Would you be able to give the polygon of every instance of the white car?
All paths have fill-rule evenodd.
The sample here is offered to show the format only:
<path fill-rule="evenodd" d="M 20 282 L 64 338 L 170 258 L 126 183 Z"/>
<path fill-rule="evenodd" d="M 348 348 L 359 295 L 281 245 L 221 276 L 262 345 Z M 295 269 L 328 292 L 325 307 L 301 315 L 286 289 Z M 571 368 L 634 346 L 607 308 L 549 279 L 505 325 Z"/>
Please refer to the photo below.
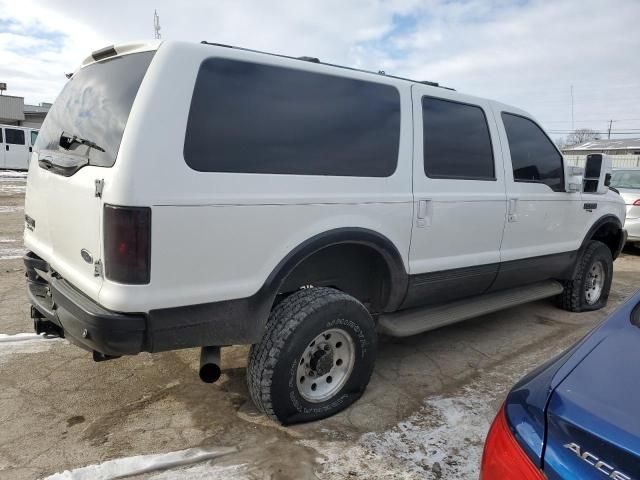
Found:
<path fill-rule="evenodd" d="M 626 205 L 626 213 L 625 228 L 628 234 L 627 242 L 636 244 L 640 243 L 640 168 L 635 169 L 620 169 L 613 172 L 610 185 L 618 191 L 624 200 Z"/>
<path fill-rule="evenodd" d="M 38 130 L 33 128 L 8 125 L 0 125 L 0 169 L 21 170 L 27 170 L 28 168 L 32 150 L 38 135 Z"/>
<path fill-rule="evenodd" d="M 612 278 L 612 264 L 624 242 L 624 203 L 621 196 L 596 182 L 583 192 L 581 170 L 567 166 L 553 143 L 529 114 L 513 107 L 422 82 L 326 64 L 309 57 L 296 58 L 207 43 L 160 42 L 109 47 L 93 53 L 72 76 L 51 109 L 41 129 L 27 178 L 25 246 L 28 288 L 36 330 L 57 333 L 93 353 L 95 359 L 202 346 L 200 376 L 214 382 L 220 374 L 220 346 L 250 344 L 248 387 L 255 404 L 266 414 L 286 424 L 323 418 L 343 409 L 362 396 L 374 367 L 378 332 L 402 337 L 525 302 L 555 295 L 561 306 L 572 311 L 593 310 L 606 304 Z"/>

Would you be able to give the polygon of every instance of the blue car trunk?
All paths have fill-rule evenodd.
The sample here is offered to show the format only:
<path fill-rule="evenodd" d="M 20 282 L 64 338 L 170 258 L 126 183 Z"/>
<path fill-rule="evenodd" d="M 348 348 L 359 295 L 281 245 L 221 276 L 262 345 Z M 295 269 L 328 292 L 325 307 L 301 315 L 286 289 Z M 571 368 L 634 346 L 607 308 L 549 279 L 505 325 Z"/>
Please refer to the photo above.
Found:
<path fill-rule="evenodd" d="M 554 378 L 555 387 L 547 405 L 546 443 L 543 453 L 543 470 L 549 479 L 563 478 L 589 479 L 610 478 L 615 480 L 640 479 L 640 307 L 634 302 L 628 302 L 618 312 L 588 337 L 572 358 L 559 369 Z"/>

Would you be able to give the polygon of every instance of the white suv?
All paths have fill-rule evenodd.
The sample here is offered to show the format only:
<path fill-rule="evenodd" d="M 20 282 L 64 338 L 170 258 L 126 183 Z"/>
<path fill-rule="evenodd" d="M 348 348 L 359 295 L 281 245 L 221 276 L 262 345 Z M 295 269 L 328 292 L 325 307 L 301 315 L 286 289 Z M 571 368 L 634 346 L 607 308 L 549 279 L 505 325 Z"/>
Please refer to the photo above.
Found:
<path fill-rule="evenodd" d="M 612 278 L 612 263 L 624 242 L 624 202 L 616 192 L 584 193 L 579 170 L 566 166 L 558 150 L 531 116 L 515 108 L 423 82 L 324 64 L 311 57 L 291 58 L 221 45 L 166 42 L 109 47 L 92 53 L 68 81 L 41 128 L 28 174 L 25 235 L 28 288 L 36 330 L 56 333 L 93 352 L 95 359 L 202 346 L 201 378 L 213 382 L 220 374 L 219 347 L 251 343 L 247 380 L 253 400 L 262 411 L 285 424 L 326 417 L 348 406 L 363 394 L 373 370 L 378 332 L 402 337 L 531 300 L 557 295 L 561 307 L 576 311 L 601 308 L 606 302 Z"/>

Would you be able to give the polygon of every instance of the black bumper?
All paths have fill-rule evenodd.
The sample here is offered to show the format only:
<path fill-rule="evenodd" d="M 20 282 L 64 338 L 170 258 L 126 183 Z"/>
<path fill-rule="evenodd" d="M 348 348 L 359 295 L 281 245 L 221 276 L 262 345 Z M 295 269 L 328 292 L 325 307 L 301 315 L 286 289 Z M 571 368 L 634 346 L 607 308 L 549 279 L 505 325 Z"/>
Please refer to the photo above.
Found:
<path fill-rule="evenodd" d="M 134 355 L 141 352 L 157 352 L 204 346 L 218 346 L 248 344 L 256 343 L 260 338 L 273 301 L 273 295 L 263 292 L 247 298 L 171 308 L 152 310 L 147 314 L 134 314 L 114 312 L 103 307 L 85 295 L 55 273 L 46 261 L 29 251 L 24 257 L 27 275 L 28 297 L 33 307 L 32 316 L 41 317 L 60 328 L 65 338 L 84 349 L 108 356 Z"/>
<path fill-rule="evenodd" d="M 24 260 L 27 272 L 27 290 L 29 299 L 35 310 L 45 319 L 60 327 L 69 341 L 87 350 L 110 356 L 132 355 L 148 349 L 146 343 L 147 317 L 143 314 L 124 314 L 107 310 L 80 292 L 63 279 L 59 278 L 52 274 L 47 263 L 30 252 L 25 255 Z M 39 274 L 38 271 L 48 274 L 48 279 Z"/>

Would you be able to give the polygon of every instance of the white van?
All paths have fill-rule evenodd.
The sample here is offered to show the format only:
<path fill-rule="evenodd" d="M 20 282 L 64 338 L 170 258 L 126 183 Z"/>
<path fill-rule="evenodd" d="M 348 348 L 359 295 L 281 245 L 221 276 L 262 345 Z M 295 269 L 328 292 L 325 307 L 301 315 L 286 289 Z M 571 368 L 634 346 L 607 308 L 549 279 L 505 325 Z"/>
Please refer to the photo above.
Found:
<path fill-rule="evenodd" d="M 7 125 L 0 125 L 0 169 L 23 170 L 28 170 L 29 162 L 33 148 L 38 134 L 38 130 L 33 128 Z"/>
<path fill-rule="evenodd" d="M 363 394 L 373 370 L 378 332 L 403 337 L 521 303 L 555 295 L 561 307 L 577 312 L 605 306 L 612 280 L 612 263 L 624 244 L 624 201 L 597 178 L 583 190 L 581 169 L 566 166 L 560 152 L 531 116 L 513 107 L 430 84 L 326 64 L 310 57 L 291 58 L 221 45 L 166 42 L 108 47 L 89 56 L 64 87 L 41 128 L 27 178 L 25 245 L 28 289 L 36 331 L 53 332 L 90 351 L 97 359 L 202 346 L 200 376 L 210 382 L 220 376 L 220 346 L 251 343 L 247 381 L 253 400 L 262 411 L 285 424 L 318 419 L 344 409 Z"/>

